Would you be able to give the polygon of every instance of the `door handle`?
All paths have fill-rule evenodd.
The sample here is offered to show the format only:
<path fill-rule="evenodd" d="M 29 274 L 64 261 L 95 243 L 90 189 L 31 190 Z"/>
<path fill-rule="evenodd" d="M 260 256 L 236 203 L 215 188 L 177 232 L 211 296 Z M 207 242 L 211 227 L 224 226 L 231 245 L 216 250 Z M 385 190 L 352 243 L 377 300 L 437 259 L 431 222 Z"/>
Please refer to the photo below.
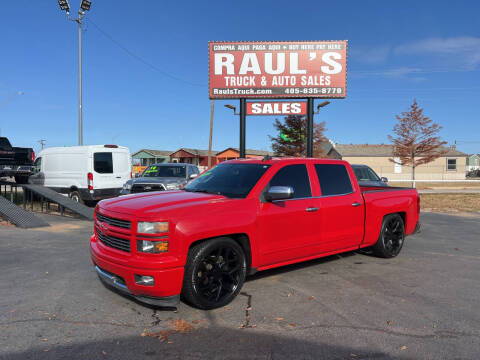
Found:
<path fill-rule="evenodd" d="M 351 204 L 353 207 L 357 207 L 363 205 L 359 202 L 355 202 Z"/>
<path fill-rule="evenodd" d="M 311 207 L 304 209 L 308 212 L 314 212 L 319 210 L 319 208 L 317 207 Z"/>
<path fill-rule="evenodd" d="M 118 176 L 115 178 L 120 179 L 121 179 L 121 176 Z"/>

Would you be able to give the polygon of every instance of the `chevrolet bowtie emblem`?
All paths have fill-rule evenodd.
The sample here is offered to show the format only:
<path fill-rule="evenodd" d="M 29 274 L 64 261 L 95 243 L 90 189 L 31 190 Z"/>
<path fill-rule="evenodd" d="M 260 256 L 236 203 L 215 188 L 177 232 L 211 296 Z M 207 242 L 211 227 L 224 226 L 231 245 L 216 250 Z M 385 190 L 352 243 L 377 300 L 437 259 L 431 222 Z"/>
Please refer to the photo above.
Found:
<path fill-rule="evenodd" d="M 104 223 L 100 223 L 100 227 L 102 231 L 102 232 L 106 232 L 108 229 L 108 228 Z"/>

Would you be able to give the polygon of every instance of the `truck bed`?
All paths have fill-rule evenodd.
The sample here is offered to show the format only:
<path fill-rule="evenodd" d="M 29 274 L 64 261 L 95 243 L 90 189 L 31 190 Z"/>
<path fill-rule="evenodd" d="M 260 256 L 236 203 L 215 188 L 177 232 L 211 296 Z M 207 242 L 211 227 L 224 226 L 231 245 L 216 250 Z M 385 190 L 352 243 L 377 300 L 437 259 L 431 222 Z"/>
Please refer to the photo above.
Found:
<path fill-rule="evenodd" d="M 373 244 L 377 241 L 383 218 L 385 214 L 392 213 L 401 213 L 405 224 L 405 231 L 406 235 L 414 233 L 418 221 L 419 205 L 419 201 L 417 190 L 413 188 L 391 187 L 362 186 L 360 187 L 365 204 L 365 227 L 364 240 L 361 246 L 369 246 Z M 413 219 L 407 219 L 407 214 L 416 214 L 417 218 Z"/>

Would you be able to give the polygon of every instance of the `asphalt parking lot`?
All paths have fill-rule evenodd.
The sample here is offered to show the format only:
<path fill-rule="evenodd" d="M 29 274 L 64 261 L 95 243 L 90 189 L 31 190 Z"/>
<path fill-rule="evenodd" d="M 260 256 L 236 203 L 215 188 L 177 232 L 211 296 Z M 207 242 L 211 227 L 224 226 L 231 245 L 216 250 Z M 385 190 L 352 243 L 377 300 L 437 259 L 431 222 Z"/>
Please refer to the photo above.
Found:
<path fill-rule="evenodd" d="M 91 222 L 44 215 L 53 226 L 39 230 L 24 230 L 0 225 L 0 359 L 205 359 L 331 359 L 376 359 L 391 358 L 414 359 L 478 359 L 480 348 L 480 218 L 424 213 L 422 217 L 423 233 L 408 238 L 402 253 L 397 258 L 388 260 L 376 258 L 364 253 L 349 253 L 256 274 L 247 281 L 240 296 L 229 306 L 213 311 L 199 311 L 181 303 L 176 311 L 150 308 L 106 289 L 97 278 L 89 257 L 88 239 L 92 227 Z"/>

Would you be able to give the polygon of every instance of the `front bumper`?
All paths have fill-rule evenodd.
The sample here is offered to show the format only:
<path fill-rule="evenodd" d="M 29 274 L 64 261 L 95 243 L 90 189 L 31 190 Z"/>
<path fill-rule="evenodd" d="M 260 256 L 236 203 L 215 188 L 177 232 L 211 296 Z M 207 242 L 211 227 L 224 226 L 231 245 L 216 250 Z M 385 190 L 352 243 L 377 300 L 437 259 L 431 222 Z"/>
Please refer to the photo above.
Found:
<path fill-rule="evenodd" d="M 94 235 L 90 240 L 90 246 L 92 261 L 101 280 L 108 285 L 114 288 L 122 293 L 133 297 L 140 301 L 151 305 L 167 307 L 173 307 L 178 304 L 183 281 L 184 267 L 180 266 L 163 268 L 159 269 L 158 267 L 146 265 L 141 267 L 128 266 L 128 260 L 120 258 L 114 259 L 105 253 L 100 243 L 96 241 Z M 135 275 L 152 276 L 155 282 L 153 286 L 142 285 L 135 283 Z"/>
<path fill-rule="evenodd" d="M 84 189 L 79 189 L 80 195 L 83 200 L 92 201 L 106 199 L 114 197 L 116 197 L 120 194 L 121 188 L 107 188 L 105 189 L 96 189 L 92 190 Z"/>
<path fill-rule="evenodd" d="M 180 300 L 180 294 L 176 295 L 164 297 L 154 297 L 142 295 L 134 295 L 128 288 L 123 280 L 115 275 L 108 272 L 102 269 L 95 265 L 95 269 L 101 281 L 105 283 L 108 286 L 112 287 L 117 290 L 124 294 L 132 297 L 144 303 L 151 305 L 165 307 L 176 307 Z"/>
<path fill-rule="evenodd" d="M 28 176 L 32 174 L 33 172 L 33 168 L 32 166 L 24 165 L 16 166 L 4 165 L 0 165 L 0 173 L 4 176 L 16 176 L 14 175 L 21 176 Z"/>

